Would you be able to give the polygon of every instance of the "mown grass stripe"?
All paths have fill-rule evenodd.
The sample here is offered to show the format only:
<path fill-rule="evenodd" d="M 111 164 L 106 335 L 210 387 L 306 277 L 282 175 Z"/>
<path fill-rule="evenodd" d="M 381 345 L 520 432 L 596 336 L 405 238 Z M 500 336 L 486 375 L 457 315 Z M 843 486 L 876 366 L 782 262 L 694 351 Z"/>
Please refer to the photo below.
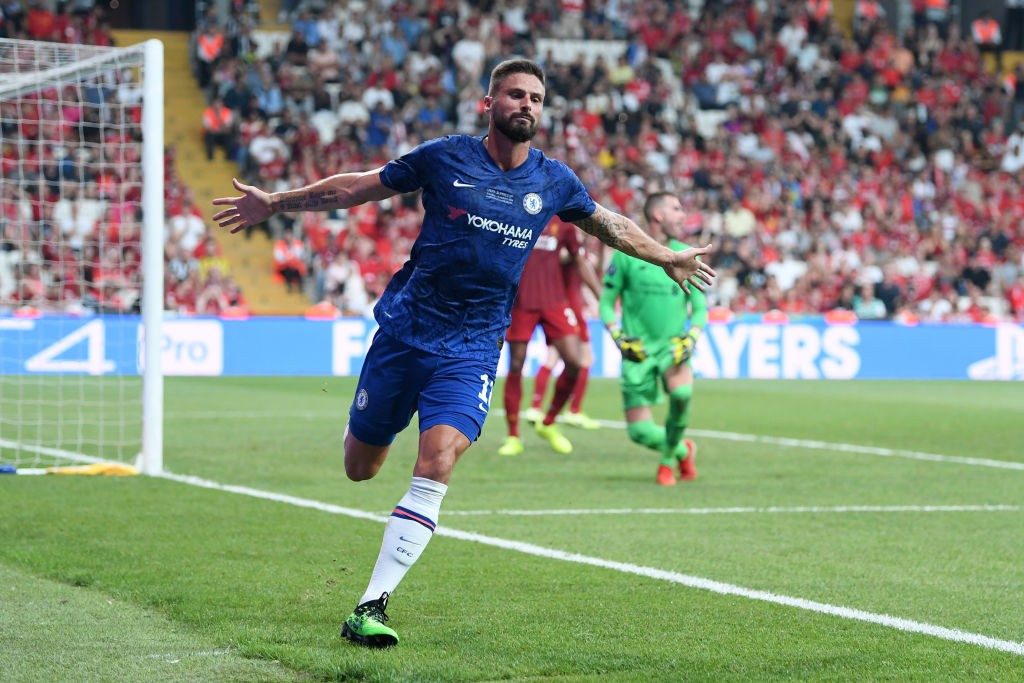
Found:
<path fill-rule="evenodd" d="M 605 559 L 459 530 L 439 525 L 435 534 L 534 556 L 596 567 L 674 583 L 719 594 L 739 597 L 786 606 L 841 618 L 875 624 L 905 632 L 925 635 L 949 641 L 974 645 L 1024 657 L 1024 643 L 1002 640 L 989 636 L 917 621 L 753 589 L 686 574 Z M 241 486 L 223 484 L 197 477 L 165 473 L 160 477 L 184 484 L 272 501 L 324 512 L 385 523 L 388 516 L 289 495 Z"/>

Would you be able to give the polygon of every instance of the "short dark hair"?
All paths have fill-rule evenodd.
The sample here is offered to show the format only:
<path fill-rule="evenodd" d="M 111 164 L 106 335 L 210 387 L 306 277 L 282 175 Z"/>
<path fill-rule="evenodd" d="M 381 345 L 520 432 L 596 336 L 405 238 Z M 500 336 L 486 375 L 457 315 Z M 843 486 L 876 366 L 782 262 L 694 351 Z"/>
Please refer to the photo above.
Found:
<path fill-rule="evenodd" d="M 661 191 L 650 194 L 645 201 L 643 208 L 643 213 L 646 221 L 651 222 L 653 212 L 660 203 L 664 200 L 675 196 L 673 193 L 665 191 Z"/>
<path fill-rule="evenodd" d="M 488 95 L 492 95 L 497 89 L 505 78 L 511 75 L 519 73 L 529 74 L 535 76 L 541 82 L 542 86 L 545 84 L 545 77 L 543 69 L 536 63 L 528 59 L 518 58 L 503 61 L 494 67 L 491 73 Z"/>

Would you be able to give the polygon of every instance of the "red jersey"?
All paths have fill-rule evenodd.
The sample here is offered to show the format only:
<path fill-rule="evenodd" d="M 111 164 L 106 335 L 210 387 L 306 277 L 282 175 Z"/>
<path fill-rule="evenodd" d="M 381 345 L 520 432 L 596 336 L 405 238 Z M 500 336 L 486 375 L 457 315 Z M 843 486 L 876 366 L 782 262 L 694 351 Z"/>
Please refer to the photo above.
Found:
<path fill-rule="evenodd" d="M 568 306 L 568 298 L 559 254 L 564 247 L 572 256 L 578 252 L 579 244 L 575 226 L 552 220 L 538 239 L 524 267 L 514 308 L 526 310 L 542 310 Z"/>

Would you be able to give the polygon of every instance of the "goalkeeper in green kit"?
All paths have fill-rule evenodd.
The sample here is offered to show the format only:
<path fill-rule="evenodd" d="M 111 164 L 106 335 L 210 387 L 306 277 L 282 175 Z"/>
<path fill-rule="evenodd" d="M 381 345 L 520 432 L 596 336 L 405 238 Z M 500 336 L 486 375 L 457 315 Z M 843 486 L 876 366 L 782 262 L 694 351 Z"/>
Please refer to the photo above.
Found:
<path fill-rule="evenodd" d="M 670 486 L 676 484 L 675 469 L 683 480 L 695 479 L 697 474 L 695 466 L 696 444 L 682 437 L 689 422 L 693 391 L 693 374 L 689 361 L 707 320 L 707 306 L 704 294 L 693 286 L 686 293 L 660 269 L 620 252 L 615 252 L 605 276 L 599 314 L 623 356 L 621 385 L 629 438 L 634 442 L 660 453 L 661 457 L 656 480 L 659 485 Z M 643 209 L 648 233 L 656 240 L 665 241 L 673 251 L 682 251 L 688 247 L 674 238 L 684 218 L 684 211 L 677 197 L 666 191 L 648 196 Z M 653 422 L 651 407 L 661 402 L 663 391 L 669 395 L 669 410 L 664 429 Z M 622 325 L 616 317 L 615 302 L 621 299 Z"/>

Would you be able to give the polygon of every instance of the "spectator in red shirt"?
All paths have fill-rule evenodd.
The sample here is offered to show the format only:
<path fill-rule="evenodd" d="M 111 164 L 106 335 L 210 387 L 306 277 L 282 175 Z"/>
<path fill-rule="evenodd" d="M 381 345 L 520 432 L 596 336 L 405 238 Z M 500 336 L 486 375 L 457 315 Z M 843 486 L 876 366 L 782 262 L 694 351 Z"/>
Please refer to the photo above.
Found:
<path fill-rule="evenodd" d="M 26 20 L 26 31 L 33 40 L 48 41 L 59 39 L 55 36 L 56 20 L 54 13 L 39 0 L 28 0 L 28 9 Z"/>

